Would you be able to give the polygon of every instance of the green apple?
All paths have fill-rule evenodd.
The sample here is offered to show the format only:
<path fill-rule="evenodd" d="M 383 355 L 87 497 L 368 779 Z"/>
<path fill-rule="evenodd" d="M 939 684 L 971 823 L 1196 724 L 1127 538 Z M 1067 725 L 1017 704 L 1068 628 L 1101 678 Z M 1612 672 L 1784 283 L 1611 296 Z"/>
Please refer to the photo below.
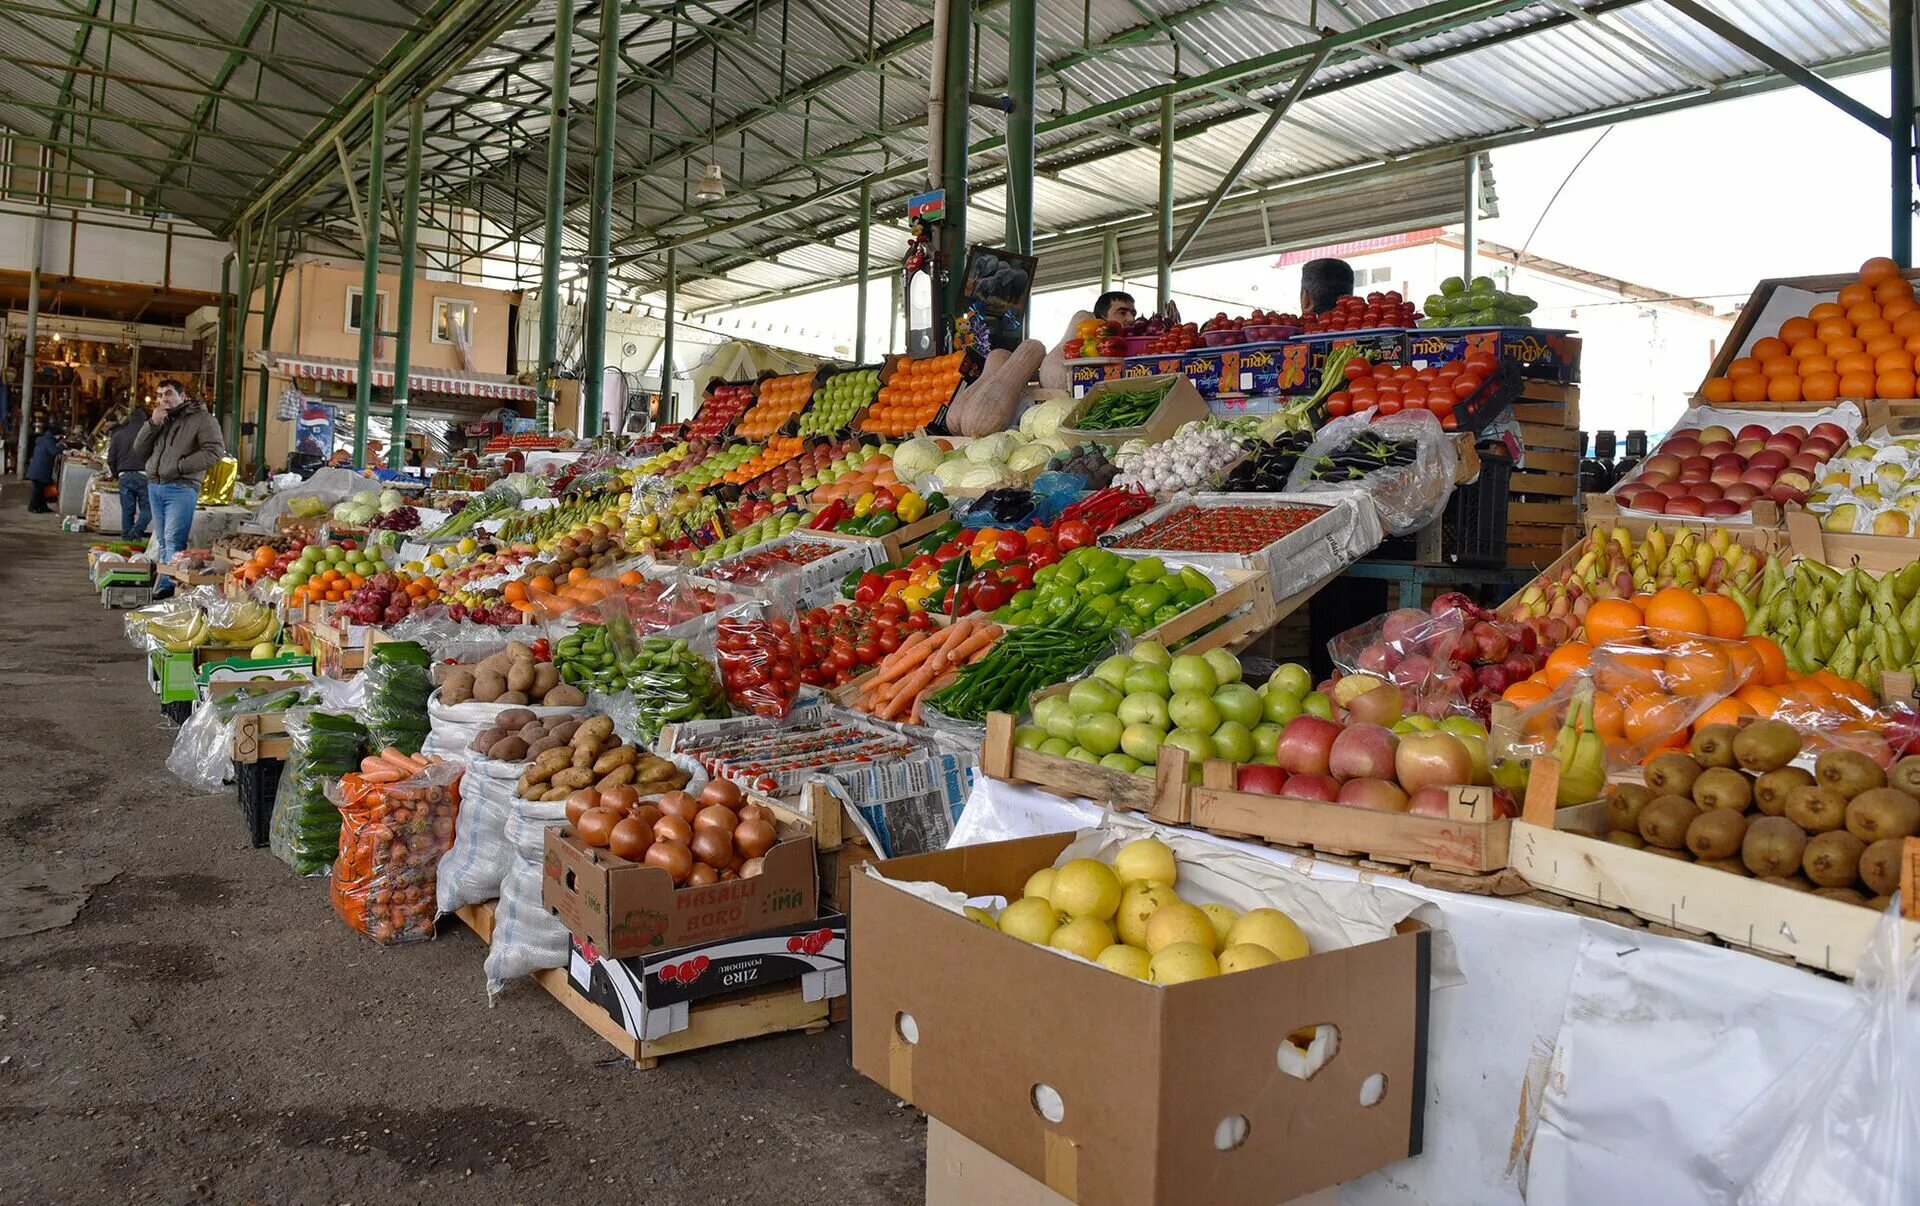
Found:
<path fill-rule="evenodd" d="M 1064 694 L 1052 694 L 1042 698 L 1033 705 L 1033 718 L 1035 725 L 1050 732 L 1053 728 L 1053 719 L 1057 713 L 1065 712 L 1071 714 L 1070 706 Z"/>
<path fill-rule="evenodd" d="M 1020 749 L 1035 750 L 1039 749 L 1049 737 L 1045 729 L 1036 725 L 1023 725 L 1016 728 L 1014 739 L 1015 746 Z"/>
<path fill-rule="evenodd" d="M 1164 699 L 1172 694 L 1171 686 L 1165 669 L 1158 665 L 1136 661 L 1127 674 L 1123 689 L 1131 694 L 1144 693 L 1156 695 Z"/>
<path fill-rule="evenodd" d="M 1077 717 L 1094 713 L 1114 713 L 1124 697 L 1113 685 L 1099 678 L 1090 678 L 1076 682 L 1067 694 L 1071 710 Z"/>
<path fill-rule="evenodd" d="M 1211 734 L 1216 756 L 1238 763 L 1247 761 L 1255 754 L 1254 745 L 1251 733 L 1247 726 L 1233 720 L 1225 720 Z"/>
<path fill-rule="evenodd" d="M 1079 716 L 1075 729 L 1075 739 L 1078 744 L 1097 756 L 1103 756 L 1119 749 L 1124 726 L 1120 718 L 1112 713 L 1092 713 Z"/>
<path fill-rule="evenodd" d="M 1252 729 L 1251 734 L 1257 761 L 1264 759 L 1270 760 L 1274 757 L 1279 739 L 1284 728 L 1280 725 L 1273 723 L 1260 723 Z"/>
<path fill-rule="evenodd" d="M 1136 666 L 1134 660 L 1123 654 L 1117 654 L 1105 659 L 1093 673 L 1093 677 L 1100 679 L 1118 689 L 1125 689 L 1129 672 Z"/>
<path fill-rule="evenodd" d="M 1157 763 L 1158 753 L 1165 736 L 1161 729 L 1145 724 L 1129 724 L 1123 731 L 1121 738 L 1121 751 L 1145 764 Z"/>
<path fill-rule="evenodd" d="M 1268 679 L 1269 692 L 1279 692 L 1297 699 L 1306 696 L 1312 689 L 1312 679 L 1306 668 L 1294 663 L 1281 664 Z"/>
<path fill-rule="evenodd" d="M 1304 710 L 1301 697 L 1291 695 L 1279 689 L 1270 689 L 1264 697 L 1263 706 L 1264 719 L 1276 725 L 1284 725 Z"/>
<path fill-rule="evenodd" d="M 1168 705 L 1168 715 L 1177 727 L 1207 734 L 1217 728 L 1221 720 L 1221 713 L 1210 695 L 1196 690 L 1182 690 L 1175 693 Z"/>
<path fill-rule="evenodd" d="M 1172 727 L 1167 700 L 1159 695 L 1146 692 L 1137 692 L 1125 696 L 1118 710 L 1118 717 L 1125 725 L 1146 724 L 1164 730 Z"/>
<path fill-rule="evenodd" d="M 1237 658 L 1228 650 L 1215 648 L 1207 651 L 1201 656 L 1213 670 L 1219 684 L 1223 685 L 1242 682 L 1242 669 Z"/>
<path fill-rule="evenodd" d="M 1142 641 L 1133 646 L 1130 655 L 1137 662 L 1154 665 L 1165 669 L 1170 665 L 1172 658 L 1165 646 L 1158 641 Z"/>
<path fill-rule="evenodd" d="M 1142 765 L 1140 761 L 1122 752 L 1112 752 L 1100 758 L 1100 765 L 1107 768 L 1122 771 L 1131 774 L 1140 769 Z"/>
<path fill-rule="evenodd" d="M 1249 727 L 1260 722 L 1263 716 L 1264 703 L 1255 691 L 1244 683 L 1235 681 L 1226 683 L 1213 693 L 1212 699 L 1224 720 L 1237 722 Z"/>
<path fill-rule="evenodd" d="M 1057 756 L 1065 756 L 1075 747 L 1068 741 L 1057 736 L 1049 739 L 1040 746 L 1040 752 Z"/>
<path fill-rule="evenodd" d="M 1071 746 L 1065 756 L 1072 760 L 1098 764 L 1099 757 L 1092 752 L 1079 745 Z"/>
<path fill-rule="evenodd" d="M 1219 680 L 1212 667 L 1204 658 L 1193 655 L 1182 655 L 1173 659 L 1168 668 L 1169 682 L 1176 692 L 1196 692 L 1209 695 L 1219 686 Z"/>
<path fill-rule="evenodd" d="M 1437 726 L 1433 719 L 1419 714 L 1406 715 L 1391 728 L 1397 733 L 1431 732 L 1436 730 Z"/>
<path fill-rule="evenodd" d="M 1188 729 L 1176 729 L 1165 737 L 1163 744 L 1176 746 L 1186 751 L 1191 762 L 1196 764 L 1214 756 L 1215 750 L 1210 734 Z"/>
<path fill-rule="evenodd" d="M 1302 709 L 1307 713 L 1325 719 L 1332 719 L 1332 702 L 1324 693 L 1317 691 L 1310 691 L 1302 698 Z"/>
<path fill-rule="evenodd" d="M 1478 721 L 1471 717 L 1460 715 L 1451 715 L 1438 721 L 1438 731 L 1464 738 L 1475 738 L 1484 741 L 1487 736 L 1487 731 Z"/>

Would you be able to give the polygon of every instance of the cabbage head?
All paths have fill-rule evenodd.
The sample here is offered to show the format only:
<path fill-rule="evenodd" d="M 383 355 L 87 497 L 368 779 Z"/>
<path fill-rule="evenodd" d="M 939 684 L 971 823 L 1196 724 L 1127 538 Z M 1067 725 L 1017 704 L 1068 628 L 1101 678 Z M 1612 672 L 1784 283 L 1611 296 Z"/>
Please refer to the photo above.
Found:
<path fill-rule="evenodd" d="M 920 437 L 907 441 L 898 447 L 893 455 L 893 466 L 895 474 L 900 480 L 910 482 L 917 481 L 934 472 L 946 455 L 936 441 L 929 437 Z"/>
<path fill-rule="evenodd" d="M 1010 432 L 999 432 L 973 440 L 965 449 L 967 458 L 975 463 L 1004 462 L 1026 442 L 1017 434 Z"/>
<path fill-rule="evenodd" d="M 1020 429 L 1023 434 L 1036 439 L 1053 437 L 1074 409 L 1077 403 L 1073 398 L 1060 398 L 1037 404 L 1029 408 L 1023 415 L 1020 422 Z"/>

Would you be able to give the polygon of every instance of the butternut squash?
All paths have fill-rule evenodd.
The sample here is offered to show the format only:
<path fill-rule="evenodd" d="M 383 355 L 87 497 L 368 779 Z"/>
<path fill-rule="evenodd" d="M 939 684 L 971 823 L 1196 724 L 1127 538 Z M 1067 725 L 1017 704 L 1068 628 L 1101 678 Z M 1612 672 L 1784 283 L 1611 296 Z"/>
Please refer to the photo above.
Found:
<path fill-rule="evenodd" d="M 1046 349 L 1038 340 L 1028 339 L 1021 344 L 989 378 L 984 375 L 968 392 L 959 422 L 955 423 L 950 410 L 949 427 L 958 435 L 978 437 L 1007 430 L 1022 392 L 1045 357 Z"/>

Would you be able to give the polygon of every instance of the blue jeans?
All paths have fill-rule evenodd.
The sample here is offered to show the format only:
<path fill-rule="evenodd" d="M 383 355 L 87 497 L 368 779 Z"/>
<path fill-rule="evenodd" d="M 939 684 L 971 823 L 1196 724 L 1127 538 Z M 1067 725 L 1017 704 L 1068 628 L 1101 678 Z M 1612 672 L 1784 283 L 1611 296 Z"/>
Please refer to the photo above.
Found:
<path fill-rule="evenodd" d="M 124 538 L 146 538 L 153 515 L 148 492 L 149 488 L 147 476 L 142 472 L 125 472 L 118 477 L 121 508 L 121 531 Z"/>
<path fill-rule="evenodd" d="M 148 491 L 154 528 L 159 540 L 157 559 L 164 563 L 187 547 L 198 496 L 198 485 L 190 482 L 149 482 Z M 161 578 L 155 592 L 157 598 L 172 594 L 172 579 Z"/>

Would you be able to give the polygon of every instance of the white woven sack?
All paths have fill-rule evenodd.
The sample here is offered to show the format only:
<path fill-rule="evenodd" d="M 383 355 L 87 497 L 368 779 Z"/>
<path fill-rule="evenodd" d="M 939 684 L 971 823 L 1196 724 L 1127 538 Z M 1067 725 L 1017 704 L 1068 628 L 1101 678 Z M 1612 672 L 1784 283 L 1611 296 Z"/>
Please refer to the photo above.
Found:
<path fill-rule="evenodd" d="M 461 803 L 454 841 L 437 866 L 436 902 L 439 914 L 446 915 L 466 905 L 484 903 L 497 897 L 514 855 L 506 834 L 521 764 L 502 762 L 471 754 L 461 786 Z"/>
<path fill-rule="evenodd" d="M 501 713 L 512 708 L 524 708 L 543 721 L 584 715 L 584 707 L 548 707 L 544 706 L 469 702 L 453 705 L 442 704 L 437 688 L 428 700 L 430 734 L 423 746 L 423 754 L 465 763 L 477 756 L 469 747 L 474 738 L 490 727 Z"/>
<path fill-rule="evenodd" d="M 489 999 L 499 994 L 510 982 L 542 970 L 564 966 L 568 957 L 569 935 L 565 925 L 547 911 L 542 895 L 545 830 L 565 821 L 565 802 L 537 803 L 517 797 L 512 801 L 505 831 L 512 858 L 500 887 L 493 936 L 485 966 Z"/>

